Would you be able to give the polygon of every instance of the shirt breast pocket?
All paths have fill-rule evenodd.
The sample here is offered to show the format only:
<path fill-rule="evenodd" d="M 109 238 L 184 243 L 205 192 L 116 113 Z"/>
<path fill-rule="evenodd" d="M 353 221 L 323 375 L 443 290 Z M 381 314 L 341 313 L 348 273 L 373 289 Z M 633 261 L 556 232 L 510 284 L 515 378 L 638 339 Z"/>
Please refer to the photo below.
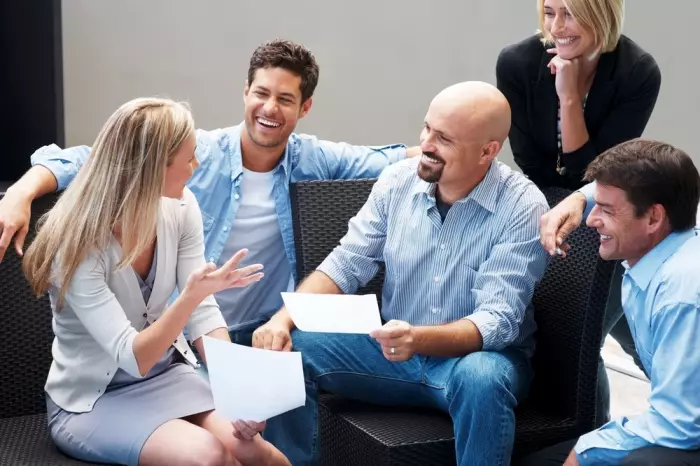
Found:
<path fill-rule="evenodd" d="M 646 349 L 647 345 L 646 342 L 638 342 L 634 348 L 637 352 L 638 356 L 641 361 L 643 366 L 646 368 L 650 367 L 652 359 L 652 354 Z"/>
<path fill-rule="evenodd" d="M 211 231 L 215 222 L 215 218 L 204 211 L 202 210 L 201 212 L 203 224 L 203 230 L 205 234 Z"/>
<path fill-rule="evenodd" d="M 475 288 L 478 275 L 478 270 L 466 263 L 457 263 L 448 281 L 446 289 L 451 290 L 455 290 L 459 298 L 466 306 L 470 313 L 473 312 L 475 306 L 476 300 Z"/>

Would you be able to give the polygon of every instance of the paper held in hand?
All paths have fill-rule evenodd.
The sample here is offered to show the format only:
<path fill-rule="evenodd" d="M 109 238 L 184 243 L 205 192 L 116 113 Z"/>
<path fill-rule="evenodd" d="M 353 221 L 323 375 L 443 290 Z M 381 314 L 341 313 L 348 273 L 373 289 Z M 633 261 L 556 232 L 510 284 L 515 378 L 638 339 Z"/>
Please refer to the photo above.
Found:
<path fill-rule="evenodd" d="M 220 416 L 231 421 L 240 419 L 260 422 L 305 404 L 305 388 L 301 356 L 300 352 L 281 352 L 248 347 L 204 336 L 204 346 L 206 357 L 208 374 L 215 406 Z"/>
<path fill-rule="evenodd" d="M 382 326 L 377 299 L 375 294 L 359 295 L 298 293 L 288 293 L 283 292 L 282 297 L 286 307 L 296 327 L 301 330 L 312 332 L 345 333 L 368 334 L 372 331 Z"/>

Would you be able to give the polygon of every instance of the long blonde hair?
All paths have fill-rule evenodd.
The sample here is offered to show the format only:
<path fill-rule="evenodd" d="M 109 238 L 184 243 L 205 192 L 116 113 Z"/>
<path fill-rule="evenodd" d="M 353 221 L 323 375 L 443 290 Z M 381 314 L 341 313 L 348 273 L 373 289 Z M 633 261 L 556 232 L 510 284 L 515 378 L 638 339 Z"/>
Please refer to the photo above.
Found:
<path fill-rule="evenodd" d="M 80 264 L 92 250 L 104 250 L 110 243 L 114 229 L 119 224 L 123 254 L 118 269 L 130 265 L 151 244 L 156 233 L 158 213 L 164 187 L 166 167 L 171 163 L 172 155 L 184 140 L 194 132 L 194 124 L 190 110 L 186 104 L 159 98 L 140 98 L 125 103 L 108 119 L 98 135 L 90 155 L 73 180 L 50 211 L 43 215 L 38 223 L 38 231 L 23 260 L 24 271 L 34 292 L 39 295 L 48 291 L 52 284 L 59 288 L 58 307 L 60 308 L 73 275 Z"/>

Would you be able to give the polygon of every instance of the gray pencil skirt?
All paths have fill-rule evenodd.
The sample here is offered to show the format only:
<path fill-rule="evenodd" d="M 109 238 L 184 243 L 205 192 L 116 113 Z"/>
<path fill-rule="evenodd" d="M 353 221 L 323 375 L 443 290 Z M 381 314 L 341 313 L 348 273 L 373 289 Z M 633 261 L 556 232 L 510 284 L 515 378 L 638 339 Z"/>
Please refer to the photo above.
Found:
<path fill-rule="evenodd" d="M 72 413 L 59 408 L 48 395 L 46 396 L 49 431 L 58 448 L 68 455 L 83 461 L 112 464 L 137 465 L 141 449 L 151 434 L 165 422 L 215 409 L 209 384 L 190 366 L 183 362 L 173 362 L 164 371 L 153 377 L 124 385 L 108 391 L 97 400 L 92 411 L 85 413 Z"/>

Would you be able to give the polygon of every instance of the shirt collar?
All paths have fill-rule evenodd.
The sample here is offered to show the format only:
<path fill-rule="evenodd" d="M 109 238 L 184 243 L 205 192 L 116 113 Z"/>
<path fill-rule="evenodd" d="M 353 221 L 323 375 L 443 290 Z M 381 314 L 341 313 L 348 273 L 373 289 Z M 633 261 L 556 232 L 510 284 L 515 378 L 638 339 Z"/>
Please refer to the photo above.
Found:
<path fill-rule="evenodd" d="M 243 173 L 242 156 L 242 147 L 241 142 L 242 132 L 245 126 L 245 121 L 242 121 L 237 127 L 230 137 L 232 173 L 234 178 L 238 178 Z M 287 178 L 287 182 L 289 182 L 289 178 L 291 159 L 290 149 L 291 141 L 285 146 L 285 148 L 283 156 L 273 170 L 275 172 L 281 169 L 283 169 Z"/>
<path fill-rule="evenodd" d="M 622 263 L 626 270 L 626 272 L 638 287 L 645 291 L 654 275 L 658 270 L 685 242 L 696 234 L 695 229 L 692 229 L 681 232 L 675 232 L 670 234 L 641 258 L 639 262 L 631 268 L 626 260 Z"/>
<path fill-rule="evenodd" d="M 497 162 L 493 161 L 484 177 L 468 196 L 456 202 L 461 203 L 471 199 L 493 214 L 496 210 L 500 184 L 500 171 Z M 435 197 L 436 183 L 429 183 L 419 178 L 412 191 L 412 195 L 423 194 L 432 199 Z"/>

